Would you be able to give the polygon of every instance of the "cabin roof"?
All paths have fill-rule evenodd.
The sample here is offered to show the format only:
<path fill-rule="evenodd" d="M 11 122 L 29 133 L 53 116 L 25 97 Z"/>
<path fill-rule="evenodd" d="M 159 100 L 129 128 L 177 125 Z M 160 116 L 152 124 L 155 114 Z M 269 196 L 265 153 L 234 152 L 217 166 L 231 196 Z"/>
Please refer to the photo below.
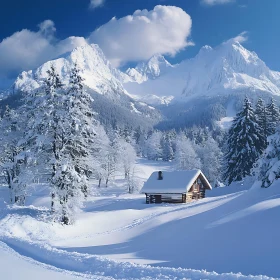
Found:
<path fill-rule="evenodd" d="M 184 193 L 188 192 L 197 178 L 200 178 L 205 188 L 212 189 L 210 184 L 207 179 L 201 171 L 202 170 L 186 170 L 182 171 L 162 172 L 163 179 L 158 181 L 158 172 L 153 172 L 149 178 L 145 183 L 140 193 L 162 193 L 169 194 Z"/>

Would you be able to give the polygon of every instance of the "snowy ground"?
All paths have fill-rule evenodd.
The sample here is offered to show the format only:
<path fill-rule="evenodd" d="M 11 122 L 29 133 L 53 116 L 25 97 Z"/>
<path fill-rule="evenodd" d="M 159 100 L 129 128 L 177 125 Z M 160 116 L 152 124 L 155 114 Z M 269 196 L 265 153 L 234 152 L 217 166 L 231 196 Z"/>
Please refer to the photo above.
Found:
<path fill-rule="evenodd" d="M 146 205 L 144 196 L 137 194 L 133 195 L 125 194 L 125 187 L 102 189 L 96 197 L 87 202 L 82 212 L 78 214 L 76 224 L 70 227 L 49 223 L 48 212 L 49 198 L 44 196 L 45 190 L 43 186 L 28 200 L 31 205 L 23 208 L 7 206 L 4 201 L 0 201 L 0 257 L 1 261 L 0 272 L 10 279 L 60 279 L 132 279 L 270 279 L 280 277 L 279 257 L 280 247 L 278 240 L 280 233 L 279 221 L 280 207 L 280 182 L 267 189 L 254 188 L 250 189 L 251 184 L 247 181 L 243 186 L 239 184 L 230 187 L 215 189 L 207 193 L 207 198 L 187 204 L 172 204 Z M 167 170 L 171 168 L 168 164 L 139 160 L 137 172 L 138 176 L 143 182 L 154 170 Z M 0 197 L 6 197 L 6 190 L 2 189 Z M 19 268 L 11 274 L 13 263 Z M 266 276 L 247 276 L 249 275 L 268 275 Z M 23 273 L 18 277 L 19 269 Z"/>

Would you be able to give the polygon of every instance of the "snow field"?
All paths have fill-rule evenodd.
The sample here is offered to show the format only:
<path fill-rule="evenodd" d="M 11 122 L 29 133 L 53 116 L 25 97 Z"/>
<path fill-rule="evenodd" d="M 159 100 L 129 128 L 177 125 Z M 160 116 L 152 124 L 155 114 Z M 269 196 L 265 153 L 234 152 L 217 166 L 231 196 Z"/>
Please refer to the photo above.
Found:
<path fill-rule="evenodd" d="M 280 230 L 277 224 L 280 207 L 280 190 L 278 181 L 268 189 L 250 188 L 250 181 L 244 182 L 244 185 L 236 184 L 229 187 L 214 189 L 206 194 L 207 198 L 187 204 L 172 204 L 146 205 L 144 195 L 129 195 L 119 181 L 119 185 L 106 189 L 100 189 L 99 194 L 88 201 L 82 211 L 78 214 L 76 224 L 69 226 L 64 226 L 50 222 L 46 200 L 47 191 L 42 189 L 27 200 L 33 204 L 25 207 L 11 207 L 0 201 L 1 214 L 0 219 L 0 242 L 0 258 L 13 261 L 23 267 L 23 274 L 26 279 L 38 279 L 27 272 L 44 273 L 45 269 L 54 274 L 53 279 L 60 273 L 63 280 L 72 277 L 82 277 L 81 279 L 181 279 L 277 279 L 280 275 L 280 269 L 278 265 L 280 246 L 277 242 Z M 144 181 L 153 171 L 171 169 L 167 162 L 164 166 L 159 162 L 152 162 L 139 160 L 137 176 Z M 269 275 L 267 276 L 247 276 L 252 275 Z M 5 273 L 9 273 L 6 266 Z M 16 275 L 13 279 L 19 279 Z"/>

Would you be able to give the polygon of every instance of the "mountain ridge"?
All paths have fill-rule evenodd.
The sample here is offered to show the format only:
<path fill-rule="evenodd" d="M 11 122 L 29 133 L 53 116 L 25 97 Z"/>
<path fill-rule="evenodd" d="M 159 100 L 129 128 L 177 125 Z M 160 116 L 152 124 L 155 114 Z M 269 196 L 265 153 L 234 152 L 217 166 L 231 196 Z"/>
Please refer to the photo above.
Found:
<path fill-rule="evenodd" d="M 201 96 L 207 96 L 230 93 L 238 91 L 242 92 L 246 91 L 250 93 L 258 91 L 279 96 L 280 94 L 280 72 L 270 70 L 262 60 L 258 57 L 256 53 L 245 49 L 240 43 L 233 40 L 229 40 L 214 48 L 207 46 L 202 47 L 195 57 L 182 62 L 169 68 L 167 72 L 152 79 L 144 79 L 138 78 L 138 81 L 128 80 L 124 81 L 124 86 L 128 92 L 140 99 L 142 99 L 149 103 L 149 97 L 152 104 L 155 99 L 157 95 L 159 104 L 164 104 L 167 99 L 173 101 L 187 101 L 188 97 Z M 145 71 L 142 75 L 146 77 Z M 133 69 L 137 70 L 137 67 Z"/>

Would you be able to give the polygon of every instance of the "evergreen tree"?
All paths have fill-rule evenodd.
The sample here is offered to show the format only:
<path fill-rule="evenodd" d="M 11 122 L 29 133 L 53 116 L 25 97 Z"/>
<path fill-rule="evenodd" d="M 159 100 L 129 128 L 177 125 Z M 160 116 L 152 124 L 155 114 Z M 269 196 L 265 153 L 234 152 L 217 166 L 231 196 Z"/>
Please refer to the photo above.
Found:
<path fill-rule="evenodd" d="M 23 137 L 24 129 L 24 117 L 23 110 L 19 109 L 22 114 L 19 114 L 7 106 L 2 119 L 0 123 L 1 135 L 0 158 L 0 166 L 10 191 L 10 199 L 11 203 L 16 203 L 20 205 L 24 205 L 27 192 L 27 187 L 30 182 L 31 175 L 28 168 L 29 162 L 29 153 L 25 150 L 25 146 L 21 138 Z"/>
<path fill-rule="evenodd" d="M 91 108 L 92 102 L 92 98 L 84 89 L 82 82 L 83 80 L 76 65 L 71 71 L 70 78 L 69 91 L 62 95 L 62 104 L 55 113 L 60 116 L 54 139 L 59 141 L 53 142 L 59 153 L 55 156 L 56 172 L 52 179 L 53 191 L 54 196 L 57 202 L 56 210 L 61 218 L 62 223 L 67 224 L 71 223 L 76 209 L 80 207 L 84 196 L 88 194 L 89 177 L 94 171 L 93 165 L 95 164 L 93 157 L 93 148 L 95 135 L 94 126 L 94 115 Z"/>
<path fill-rule="evenodd" d="M 83 83 L 83 79 L 80 74 L 80 72 L 76 64 L 71 71 L 68 95 L 64 104 L 66 112 L 68 111 L 67 117 L 65 120 L 65 126 L 70 125 L 69 138 L 66 146 L 66 150 L 74 164 L 74 170 L 85 179 L 81 189 L 85 196 L 87 196 L 88 188 L 88 178 L 94 171 L 94 165 L 93 150 L 96 132 L 95 134 L 94 126 L 97 124 L 94 118 L 94 114 L 92 107 L 93 100 L 89 93 L 84 88 Z"/>
<path fill-rule="evenodd" d="M 44 91 L 37 93 L 35 97 L 30 95 L 26 105 L 33 108 L 28 125 L 28 132 L 26 136 L 26 141 L 31 147 L 39 162 L 38 165 L 51 172 L 51 176 L 50 180 L 52 201 L 51 208 L 54 213 L 60 222 L 67 224 L 72 222 L 75 211 L 81 206 L 83 195 L 87 195 L 88 182 L 88 178 L 92 172 L 92 148 L 95 134 L 93 130 L 93 114 L 91 108 L 92 98 L 83 90 L 82 79 L 76 66 L 71 71 L 69 89 L 66 93 L 60 79 L 52 65 L 51 69 L 47 71 L 47 77 L 45 84 Z"/>
<path fill-rule="evenodd" d="M 257 162 L 254 169 L 254 172 L 257 179 L 258 180 L 262 182 L 262 187 L 269 187 L 275 180 L 280 178 L 280 128 L 278 127 L 275 134 L 268 137 L 268 142 L 269 142 L 268 146 L 260 158 Z"/>
<path fill-rule="evenodd" d="M 256 161 L 260 155 L 264 146 L 264 139 L 259 126 L 251 104 L 247 97 L 245 98 L 243 108 L 237 115 L 233 121 L 231 128 L 229 130 L 225 158 L 225 170 L 224 177 L 228 184 L 232 183 L 234 181 L 238 181 L 242 180 L 245 176 L 250 175 L 250 171 Z"/>
<path fill-rule="evenodd" d="M 280 114 L 278 106 L 275 103 L 274 99 L 272 97 L 270 103 L 267 107 L 268 123 L 268 135 L 271 135 L 275 133 L 276 131 L 277 126 L 279 125 L 280 118 Z"/>
<path fill-rule="evenodd" d="M 144 149 L 146 138 L 146 132 L 139 126 L 138 126 L 134 133 L 133 138 L 136 151 L 138 156 L 142 157 L 143 155 L 144 157 Z"/>
<path fill-rule="evenodd" d="M 174 159 L 174 152 L 173 150 L 171 138 L 168 132 L 164 134 L 161 140 L 162 152 L 162 159 L 165 161 L 169 161 Z"/>
<path fill-rule="evenodd" d="M 269 124 L 267 110 L 266 106 L 264 102 L 260 97 L 256 105 L 255 113 L 257 120 L 257 122 L 259 126 L 261 129 L 263 137 L 263 143 L 264 145 L 262 149 L 263 151 L 266 147 L 267 138 L 269 134 Z"/>

